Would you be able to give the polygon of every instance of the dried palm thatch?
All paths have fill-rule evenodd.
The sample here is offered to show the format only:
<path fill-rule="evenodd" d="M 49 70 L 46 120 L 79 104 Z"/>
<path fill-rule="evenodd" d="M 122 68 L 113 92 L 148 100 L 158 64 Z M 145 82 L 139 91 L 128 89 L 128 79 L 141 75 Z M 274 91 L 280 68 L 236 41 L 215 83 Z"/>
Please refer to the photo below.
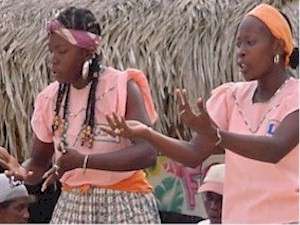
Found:
<path fill-rule="evenodd" d="M 69 6 L 87 7 L 93 11 L 100 21 L 103 31 L 103 40 L 102 51 L 104 64 L 113 66 L 120 69 L 131 67 L 139 68 L 146 73 L 150 82 L 155 103 L 161 119 L 156 128 L 170 136 L 185 137 L 189 136 L 189 131 L 183 128 L 177 119 L 176 106 L 173 94 L 175 87 L 186 87 L 192 101 L 198 96 L 206 97 L 211 89 L 224 82 L 240 79 L 234 61 L 234 38 L 237 26 L 244 13 L 262 1 L 246 0 L 104 0 L 23 0 L 0 0 L 1 21 L 0 26 L 0 82 L 1 90 L 0 103 L 1 107 L 0 116 L 0 144 L 9 148 L 12 153 L 22 159 L 26 158 L 29 153 L 31 131 L 30 122 L 35 97 L 50 81 L 49 72 L 47 66 L 47 41 L 45 29 L 46 22 L 60 10 Z M 272 4 L 284 10 L 292 20 L 298 39 L 298 1 L 269 0 L 264 2 Z"/>

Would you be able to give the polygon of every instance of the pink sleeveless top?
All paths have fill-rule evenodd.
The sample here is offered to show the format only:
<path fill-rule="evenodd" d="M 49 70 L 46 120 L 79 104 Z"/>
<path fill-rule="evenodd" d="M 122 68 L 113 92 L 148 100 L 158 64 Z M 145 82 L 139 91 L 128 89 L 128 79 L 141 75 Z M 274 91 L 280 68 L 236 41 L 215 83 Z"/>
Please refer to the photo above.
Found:
<path fill-rule="evenodd" d="M 69 126 L 67 133 L 67 142 L 69 147 L 76 149 L 83 154 L 94 154 L 105 153 L 117 151 L 131 144 L 127 139 L 114 138 L 99 129 L 99 125 L 107 125 L 105 115 L 110 114 L 114 112 L 121 116 L 125 116 L 127 95 L 127 84 L 128 80 L 133 80 L 138 84 L 144 99 L 146 110 L 152 123 L 156 120 L 157 115 L 154 108 L 147 80 L 142 72 L 134 69 L 129 69 L 125 71 L 119 71 L 109 67 L 99 76 L 99 81 L 96 93 L 95 120 L 95 140 L 93 148 L 90 149 L 81 145 L 80 134 L 81 127 L 85 117 L 86 106 L 90 88 L 90 84 L 82 89 L 76 89 L 71 87 L 70 91 L 69 112 L 68 116 Z M 43 142 L 49 143 L 54 142 L 55 148 L 55 158 L 59 157 L 60 153 L 57 148 L 60 139 L 57 135 L 53 136 L 51 127 L 54 115 L 55 104 L 59 82 L 54 82 L 44 89 L 38 96 L 35 103 L 35 108 L 31 122 L 33 131 L 39 139 Z M 93 186 L 108 186 L 116 184 L 127 179 L 140 171 L 119 172 L 102 170 L 88 169 L 83 173 L 81 167 L 73 170 L 66 172 L 61 179 L 62 184 L 69 187 L 78 187 L 86 185 Z M 138 178 L 145 179 L 145 176 L 138 175 Z"/>
<path fill-rule="evenodd" d="M 224 185 L 222 223 L 285 223 L 299 221 L 299 146 L 297 146 L 276 164 L 262 162 L 244 157 L 227 150 L 225 154 L 225 161 L 226 167 Z M 220 128 L 232 132 L 251 135 L 272 135 L 279 124 L 286 116 L 295 111 L 299 110 L 299 80 L 292 78 L 287 81 L 278 94 L 265 103 L 252 103 L 252 97 L 256 88 L 256 81 L 251 82 L 229 83 L 222 85 L 214 90 L 212 96 L 207 103 L 208 111 L 210 115 Z M 253 131 L 252 132 L 245 124 L 245 119 Z M 240 116 L 242 111 L 244 116 Z"/>

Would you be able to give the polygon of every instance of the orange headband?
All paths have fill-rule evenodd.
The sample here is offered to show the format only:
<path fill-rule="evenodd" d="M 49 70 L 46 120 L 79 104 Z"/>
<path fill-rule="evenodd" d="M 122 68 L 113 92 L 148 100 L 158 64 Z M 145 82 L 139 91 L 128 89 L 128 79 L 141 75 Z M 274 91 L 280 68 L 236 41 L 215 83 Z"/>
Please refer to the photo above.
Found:
<path fill-rule="evenodd" d="M 255 17 L 262 21 L 269 29 L 275 38 L 279 39 L 284 41 L 284 50 L 287 54 L 285 60 L 285 65 L 289 65 L 289 58 L 292 53 L 293 49 L 294 48 L 292 35 L 291 30 L 287 21 L 281 14 L 278 10 L 271 6 L 267 4 L 260 4 L 250 11 L 246 16 L 250 15 Z"/>

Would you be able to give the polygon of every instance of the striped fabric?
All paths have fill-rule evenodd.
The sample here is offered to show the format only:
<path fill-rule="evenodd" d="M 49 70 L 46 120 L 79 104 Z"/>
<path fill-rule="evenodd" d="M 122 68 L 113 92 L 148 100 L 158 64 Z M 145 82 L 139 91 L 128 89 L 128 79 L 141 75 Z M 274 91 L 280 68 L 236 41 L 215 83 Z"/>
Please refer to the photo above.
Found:
<path fill-rule="evenodd" d="M 52 224 L 89 224 L 104 223 L 108 224 L 119 223 L 142 224 L 149 223 L 160 223 L 160 220 L 157 206 L 154 195 L 151 192 L 146 194 L 130 192 L 125 192 L 107 189 L 97 188 L 92 188 L 82 194 L 79 189 L 72 189 L 72 191 L 68 192 L 63 191 L 54 210 L 51 221 Z"/>

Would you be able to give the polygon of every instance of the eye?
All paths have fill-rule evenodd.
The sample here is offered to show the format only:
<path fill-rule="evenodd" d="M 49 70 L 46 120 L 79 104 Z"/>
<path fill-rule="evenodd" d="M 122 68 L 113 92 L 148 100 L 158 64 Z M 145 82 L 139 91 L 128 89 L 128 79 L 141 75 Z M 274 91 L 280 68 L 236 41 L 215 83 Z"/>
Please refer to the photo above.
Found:
<path fill-rule="evenodd" d="M 247 43 L 249 46 L 254 46 L 256 42 L 255 40 L 248 40 Z"/>
<path fill-rule="evenodd" d="M 67 49 L 58 49 L 58 51 L 56 51 L 60 54 L 63 54 L 67 53 Z"/>

